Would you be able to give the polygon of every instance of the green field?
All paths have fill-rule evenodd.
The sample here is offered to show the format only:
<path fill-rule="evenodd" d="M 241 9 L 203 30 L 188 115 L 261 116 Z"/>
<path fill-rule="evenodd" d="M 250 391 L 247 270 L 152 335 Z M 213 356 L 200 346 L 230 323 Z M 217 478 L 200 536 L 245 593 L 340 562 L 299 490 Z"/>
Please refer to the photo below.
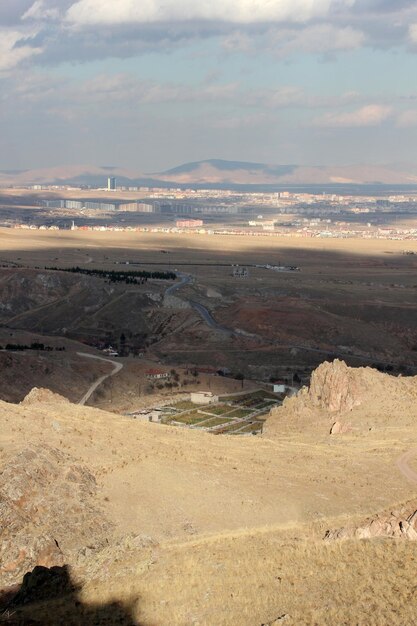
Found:
<path fill-rule="evenodd" d="M 237 408 L 230 413 L 229 412 L 228 417 L 235 418 L 242 418 L 246 417 L 252 413 L 253 413 L 253 410 L 240 408 Z"/>
<path fill-rule="evenodd" d="M 176 403 L 170 406 L 172 407 L 169 408 L 173 408 L 173 409 L 182 411 L 183 410 L 194 409 L 196 405 L 192 402 L 188 400 L 184 400 Z"/>
<path fill-rule="evenodd" d="M 245 423 L 240 422 L 238 423 L 231 424 L 227 426 L 226 426 L 224 430 L 222 430 L 222 434 L 227 434 L 232 433 L 237 430 L 238 430 L 243 427 Z"/>
<path fill-rule="evenodd" d="M 207 407 L 204 408 L 205 412 L 208 413 L 215 415 L 222 415 L 232 411 L 233 407 L 227 405 L 221 404 L 219 405 L 215 405 Z"/>
<path fill-rule="evenodd" d="M 178 417 L 174 416 L 171 421 L 182 423 L 189 425 L 193 425 L 205 420 L 207 418 L 206 416 L 194 411 L 194 412 L 187 413 Z"/>
<path fill-rule="evenodd" d="M 264 402 L 262 402 L 254 407 L 256 410 L 274 406 L 275 402 L 271 399 Z M 278 400 L 277 398 L 276 401 Z"/>
<path fill-rule="evenodd" d="M 258 432 L 260 432 L 262 428 L 262 423 L 258 422 L 253 422 L 244 427 L 239 433 Z"/>
<path fill-rule="evenodd" d="M 210 418 L 207 422 L 206 421 L 202 427 L 206 428 L 206 427 L 210 428 L 215 426 L 219 426 L 228 422 L 232 421 L 232 419 L 231 418 L 221 417 L 216 417 L 211 419 Z"/>

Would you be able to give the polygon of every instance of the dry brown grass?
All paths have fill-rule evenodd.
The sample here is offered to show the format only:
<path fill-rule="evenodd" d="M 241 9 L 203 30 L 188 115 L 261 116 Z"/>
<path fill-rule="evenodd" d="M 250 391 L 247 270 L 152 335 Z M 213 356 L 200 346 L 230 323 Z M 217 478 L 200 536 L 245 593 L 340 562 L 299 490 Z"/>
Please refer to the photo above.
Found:
<path fill-rule="evenodd" d="M 292 528 L 286 531 L 241 532 L 191 540 L 181 544 L 167 542 L 156 547 L 124 552 L 109 552 L 99 566 L 100 573 L 97 578 L 84 586 L 80 598 L 87 606 L 105 604 L 116 601 L 133 608 L 133 616 L 141 626 L 260 626 L 287 614 L 286 623 L 296 626 L 414 626 L 417 607 L 415 577 L 417 554 L 412 543 L 385 540 L 373 541 L 349 541 L 327 544 L 318 539 L 296 539 L 294 535 L 305 529 Z M 45 625 L 56 624 L 57 615 L 64 624 L 73 608 L 60 601 L 39 610 Z"/>

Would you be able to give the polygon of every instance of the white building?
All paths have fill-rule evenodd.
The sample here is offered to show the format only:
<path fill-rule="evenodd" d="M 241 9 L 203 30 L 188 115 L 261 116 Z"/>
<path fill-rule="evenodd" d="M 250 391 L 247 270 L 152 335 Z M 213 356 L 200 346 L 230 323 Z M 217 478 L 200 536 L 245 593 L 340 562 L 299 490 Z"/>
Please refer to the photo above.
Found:
<path fill-rule="evenodd" d="M 192 392 L 191 395 L 190 399 L 194 404 L 198 404 L 202 405 L 206 404 L 217 403 L 219 400 L 218 396 L 213 395 L 211 392 Z"/>

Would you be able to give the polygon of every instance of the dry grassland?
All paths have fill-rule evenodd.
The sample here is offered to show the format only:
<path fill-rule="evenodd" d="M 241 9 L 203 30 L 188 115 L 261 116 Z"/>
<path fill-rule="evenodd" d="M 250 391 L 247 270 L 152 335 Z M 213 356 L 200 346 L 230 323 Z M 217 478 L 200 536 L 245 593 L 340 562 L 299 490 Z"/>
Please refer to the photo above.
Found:
<path fill-rule="evenodd" d="M 42 624 L 51 626 L 59 621 L 66 624 L 85 624 L 80 609 L 80 602 L 94 614 L 94 607 L 108 606 L 116 602 L 121 604 L 125 617 L 116 623 L 146 626 L 256 626 L 275 623 L 278 618 L 286 616 L 284 623 L 296 626 L 414 626 L 417 607 L 415 584 L 417 553 L 413 544 L 387 540 L 355 541 L 327 544 L 314 537 L 306 538 L 306 530 L 299 527 L 286 530 L 272 530 L 244 531 L 177 543 L 173 542 L 156 545 L 138 551 L 126 544 L 113 551 L 108 550 L 96 564 L 97 573 L 95 579 L 84 585 L 75 605 L 73 599 L 52 600 L 21 612 L 41 619 Z M 300 530 L 304 538 L 299 538 Z"/>

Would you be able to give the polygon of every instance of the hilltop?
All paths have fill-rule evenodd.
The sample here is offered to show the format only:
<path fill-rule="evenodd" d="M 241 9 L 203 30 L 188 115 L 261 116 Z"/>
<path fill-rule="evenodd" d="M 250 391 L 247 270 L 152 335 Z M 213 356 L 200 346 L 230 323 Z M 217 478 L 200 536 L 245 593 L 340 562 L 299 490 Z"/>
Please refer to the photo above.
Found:
<path fill-rule="evenodd" d="M 353 369 L 338 361 L 321 365 L 313 374 L 312 384 L 269 416 L 263 437 L 216 436 L 191 430 L 146 423 L 71 403 L 57 395 L 37 390 L 18 406 L 0 401 L 0 526 L 2 530 L 0 589 L 21 583 L 23 574 L 36 565 L 67 567 L 77 589 L 33 607 L 18 608 L 17 616 L 2 620 L 10 624 L 23 612 L 46 625 L 59 614 L 62 623 L 83 623 L 79 613 L 97 607 L 117 602 L 124 606 L 122 624 L 185 624 L 261 626 L 286 615 L 289 624 L 410 624 L 416 607 L 412 589 L 415 582 L 411 542 L 405 538 L 393 539 L 325 541 L 326 532 L 343 527 L 362 527 L 380 513 L 398 508 L 398 525 L 409 510 L 415 510 L 415 437 L 417 433 L 417 378 L 396 378 L 367 368 Z M 350 426 L 332 435 L 329 430 L 336 421 Z M 401 571 L 401 585 L 392 585 Z M 374 608 L 369 618 L 369 601 Z"/>

